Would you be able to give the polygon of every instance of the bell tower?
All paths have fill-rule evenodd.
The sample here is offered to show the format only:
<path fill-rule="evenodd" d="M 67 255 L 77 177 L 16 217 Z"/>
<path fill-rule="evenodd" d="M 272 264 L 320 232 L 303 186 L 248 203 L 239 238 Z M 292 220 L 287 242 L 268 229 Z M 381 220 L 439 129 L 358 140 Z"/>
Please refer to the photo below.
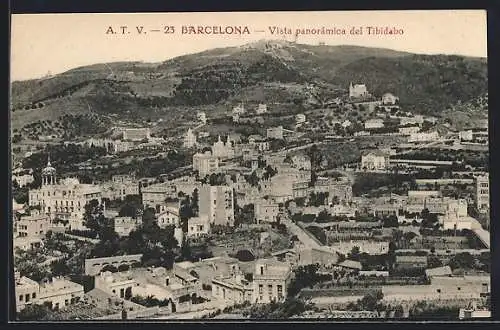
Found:
<path fill-rule="evenodd" d="M 42 171 L 42 185 L 55 185 L 56 183 L 56 168 L 52 167 L 50 159 L 50 155 L 49 154 L 48 159 L 47 165 Z"/>

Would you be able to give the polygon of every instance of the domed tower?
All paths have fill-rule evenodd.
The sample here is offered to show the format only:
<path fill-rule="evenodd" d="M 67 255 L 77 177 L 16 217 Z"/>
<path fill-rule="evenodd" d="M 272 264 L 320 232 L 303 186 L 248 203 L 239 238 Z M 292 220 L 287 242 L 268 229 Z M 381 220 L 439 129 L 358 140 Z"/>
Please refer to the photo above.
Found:
<path fill-rule="evenodd" d="M 50 158 L 49 154 L 48 159 L 47 165 L 42 171 L 42 185 L 55 185 L 56 183 L 56 170 L 55 168 L 51 166 Z"/>

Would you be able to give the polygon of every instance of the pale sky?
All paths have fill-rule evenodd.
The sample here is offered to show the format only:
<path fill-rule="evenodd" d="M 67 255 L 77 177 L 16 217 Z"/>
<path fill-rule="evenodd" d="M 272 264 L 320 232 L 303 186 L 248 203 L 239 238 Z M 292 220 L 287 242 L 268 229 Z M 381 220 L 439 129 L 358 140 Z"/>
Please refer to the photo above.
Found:
<path fill-rule="evenodd" d="M 84 65 L 122 61 L 160 62 L 181 55 L 198 52 L 213 48 L 236 46 L 263 39 L 282 39 L 282 35 L 271 35 L 269 27 L 278 26 L 292 29 L 313 28 L 346 29 L 347 35 L 325 35 L 299 36 L 296 42 L 309 44 L 352 45 L 386 48 L 422 54 L 451 54 L 480 57 L 487 57 L 487 31 L 486 10 L 447 10 L 443 11 L 383 11 L 267 12 L 197 13 L 79 14 L 16 14 L 11 16 L 11 80 L 22 80 L 42 77 L 48 73 L 55 74 Z M 194 35 L 182 34 L 182 26 L 247 26 L 251 34 L 237 35 Z M 388 27 L 403 30 L 403 35 L 367 35 L 367 26 Z M 350 35 L 351 27 L 363 27 L 363 35 Z M 163 34 L 164 26 L 175 26 L 175 34 Z M 128 26 L 129 34 L 121 34 L 120 26 Z M 117 34 L 105 34 L 110 26 Z M 140 26 L 144 27 L 145 34 L 138 34 Z M 287 36 L 291 42 L 294 36 Z M 150 31 L 155 29 L 162 30 L 158 32 Z"/>

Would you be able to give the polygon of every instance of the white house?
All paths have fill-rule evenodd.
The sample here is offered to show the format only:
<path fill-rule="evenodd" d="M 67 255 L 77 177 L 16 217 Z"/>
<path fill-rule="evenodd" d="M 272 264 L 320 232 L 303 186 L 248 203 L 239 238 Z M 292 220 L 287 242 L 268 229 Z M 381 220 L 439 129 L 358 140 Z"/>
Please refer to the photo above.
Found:
<path fill-rule="evenodd" d="M 459 132 L 459 136 L 460 140 L 465 141 L 472 141 L 473 139 L 473 131 L 471 130 L 467 130 L 465 131 L 461 131 Z"/>
<path fill-rule="evenodd" d="M 382 105 L 394 105 L 398 103 L 399 102 L 399 98 L 390 93 L 385 93 L 382 97 Z"/>
<path fill-rule="evenodd" d="M 383 119 L 375 118 L 374 119 L 370 119 L 365 122 L 364 125 L 365 129 L 373 129 L 382 128 L 384 127 L 384 123 Z"/>
<path fill-rule="evenodd" d="M 436 141 L 439 139 L 439 135 L 437 131 L 432 131 L 434 132 L 420 132 L 411 134 L 408 140 L 408 142 L 429 142 Z"/>
<path fill-rule="evenodd" d="M 353 85 L 351 81 L 349 88 L 349 97 L 352 98 L 357 98 L 366 97 L 370 95 L 365 84 L 355 84 Z"/>
<path fill-rule="evenodd" d="M 420 131 L 420 127 L 415 125 L 416 126 L 409 126 L 399 127 L 399 133 L 406 135 L 409 135 L 417 133 Z"/>
<path fill-rule="evenodd" d="M 267 105 L 265 104 L 259 104 L 256 110 L 256 114 L 262 114 L 267 113 Z"/>
<path fill-rule="evenodd" d="M 188 229 L 187 236 L 190 237 L 196 237 L 210 233 L 209 232 L 209 228 L 210 228 L 208 216 L 201 216 L 199 217 L 194 217 L 189 219 L 188 222 Z"/>
<path fill-rule="evenodd" d="M 361 162 L 361 169 L 370 170 L 386 170 L 389 164 L 389 159 L 388 155 L 378 150 L 367 153 L 368 154 L 362 155 Z"/>
<path fill-rule="evenodd" d="M 306 122 L 306 116 L 303 114 L 297 114 L 295 117 L 295 119 L 297 124 L 301 124 Z"/>

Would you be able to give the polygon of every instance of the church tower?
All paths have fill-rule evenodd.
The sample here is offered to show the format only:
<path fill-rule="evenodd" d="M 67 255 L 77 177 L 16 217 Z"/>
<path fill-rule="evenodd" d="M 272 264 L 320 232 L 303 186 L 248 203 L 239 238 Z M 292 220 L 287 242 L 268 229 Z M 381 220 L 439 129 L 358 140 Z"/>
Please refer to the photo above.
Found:
<path fill-rule="evenodd" d="M 49 154 L 48 159 L 47 165 L 42 171 L 42 185 L 55 185 L 56 183 L 56 170 L 51 164 L 50 160 L 50 156 Z"/>

